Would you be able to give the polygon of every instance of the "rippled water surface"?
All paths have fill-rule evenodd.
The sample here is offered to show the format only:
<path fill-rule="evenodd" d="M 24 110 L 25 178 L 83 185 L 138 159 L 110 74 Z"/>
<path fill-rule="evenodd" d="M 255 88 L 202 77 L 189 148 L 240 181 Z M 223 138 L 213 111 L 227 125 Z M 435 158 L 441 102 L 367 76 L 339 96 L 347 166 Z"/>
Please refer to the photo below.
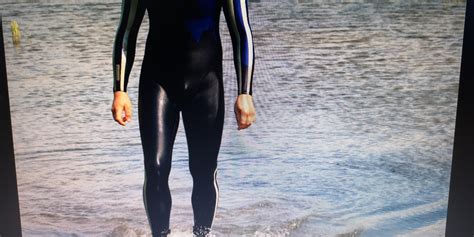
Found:
<path fill-rule="evenodd" d="M 256 49 L 254 99 L 257 110 L 257 122 L 248 129 L 237 131 L 233 114 L 233 106 L 237 88 L 228 33 L 222 16 L 221 24 L 225 55 L 226 121 L 219 161 L 218 177 L 220 198 L 213 229 L 220 236 L 444 236 L 464 20 L 465 1 L 318 1 L 250 0 L 249 8 Z M 148 25 L 146 16 L 140 31 L 136 60 L 129 83 L 134 119 L 128 126 L 122 127 L 113 121 L 110 111 L 113 96 L 111 56 L 115 31 L 120 15 L 120 1 L 28 1 L 24 3 L 0 0 L 0 11 L 3 15 L 7 63 L 23 232 L 25 236 L 141 236 L 150 234 L 142 199 L 144 173 L 137 115 L 138 77 Z M 171 227 L 174 236 L 190 236 L 193 222 L 191 204 L 192 179 L 189 173 L 186 141 L 181 121 L 173 154 L 173 165 L 170 182 L 173 200 Z M 18 21 L 23 34 L 20 46 L 13 46 L 9 30 L 10 20 Z"/>

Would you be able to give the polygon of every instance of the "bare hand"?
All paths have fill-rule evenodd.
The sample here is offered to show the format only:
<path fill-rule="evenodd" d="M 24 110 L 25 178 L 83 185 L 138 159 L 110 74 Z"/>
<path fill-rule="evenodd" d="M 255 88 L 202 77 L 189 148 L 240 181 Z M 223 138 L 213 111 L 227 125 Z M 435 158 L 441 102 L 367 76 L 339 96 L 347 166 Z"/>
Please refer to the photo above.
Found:
<path fill-rule="evenodd" d="M 234 106 L 234 111 L 236 118 L 238 126 L 238 130 L 247 128 L 248 127 L 254 122 L 256 121 L 256 114 L 253 102 L 253 99 L 251 95 L 245 94 L 240 94 L 237 99 Z"/>
<path fill-rule="evenodd" d="M 131 122 L 132 114 L 132 106 L 131 102 L 127 93 L 122 91 L 118 91 L 114 92 L 114 98 L 111 110 L 112 111 L 112 115 L 115 121 L 119 123 L 120 125 L 125 126 L 127 122 L 128 123 Z"/>

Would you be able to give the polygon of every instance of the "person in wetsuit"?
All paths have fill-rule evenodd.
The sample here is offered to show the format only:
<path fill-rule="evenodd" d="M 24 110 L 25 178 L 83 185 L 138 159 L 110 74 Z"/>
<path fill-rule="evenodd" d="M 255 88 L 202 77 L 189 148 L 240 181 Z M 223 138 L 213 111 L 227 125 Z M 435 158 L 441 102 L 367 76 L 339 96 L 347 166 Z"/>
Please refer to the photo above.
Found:
<path fill-rule="evenodd" d="M 117 29 L 113 53 L 113 84 L 114 100 L 111 108 L 115 121 L 124 126 L 131 121 L 131 105 L 127 90 L 127 86 L 134 59 L 137 36 L 145 11 L 149 12 L 149 28 L 139 82 L 138 107 L 140 134 L 144 156 L 145 180 L 143 187 L 143 196 L 145 208 L 153 236 L 165 236 L 171 232 L 169 228 L 172 201 L 168 183 L 172 160 L 172 151 L 181 111 L 188 145 L 190 171 L 193 179 L 192 204 L 194 217 L 193 234 L 197 236 L 205 236 L 210 233 L 218 202 L 219 189 L 216 177 L 217 173 L 217 159 L 221 142 L 224 119 L 224 93 L 222 73 L 222 49 L 219 31 L 219 20 L 222 8 L 224 13 L 232 41 L 238 88 L 234 110 L 239 129 L 248 128 L 255 120 L 255 112 L 252 96 L 252 81 L 254 66 L 254 49 L 247 7 L 247 0 L 171 0 L 167 1 L 149 0 L 123 0 L 121 18 Z"/>

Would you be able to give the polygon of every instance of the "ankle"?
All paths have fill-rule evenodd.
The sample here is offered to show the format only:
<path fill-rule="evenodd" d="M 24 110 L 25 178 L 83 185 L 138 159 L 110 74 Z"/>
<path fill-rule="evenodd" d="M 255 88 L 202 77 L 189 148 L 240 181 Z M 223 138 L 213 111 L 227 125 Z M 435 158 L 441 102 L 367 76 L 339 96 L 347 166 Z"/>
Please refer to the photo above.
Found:
<path fill-rule="evenodd" d="M 210 227 L 202 226 L 193 226 L 193 236 L 198 237 L 206 237 L 210 236 L 211 229 Z"/>
<path fill-rule="evenodd" d="M 169 229 L 165 230 L 164 230 L 160 232 L 159 231 L 157 235 L 154 234 L 153 236 L 162 237 L 166 237 L 170 234 L 171 230 Z"/>

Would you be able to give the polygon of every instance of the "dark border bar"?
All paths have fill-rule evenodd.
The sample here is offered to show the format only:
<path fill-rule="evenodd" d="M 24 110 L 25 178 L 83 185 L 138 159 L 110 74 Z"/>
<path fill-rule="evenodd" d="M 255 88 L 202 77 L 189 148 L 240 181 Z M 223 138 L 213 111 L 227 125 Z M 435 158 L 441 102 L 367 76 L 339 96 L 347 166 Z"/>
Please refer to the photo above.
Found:
<path fill-rule="evenodd" d="M 0 237 L 18 237 L 22 236 L 21 229 L 21 224 L 19 204 L 14 153 L 11 119 L 10 113 L 6 66 L 2 22 L 2 17 L 0 14 Z"/>
<path fill-rule="evenodd" d="M 472 0 L 467 0 L 466 9 L 464 31 L 459 89 L 456 118 L 454 142 L 450 186 L 446 227 L 446 237 L 473 237 L 474 235 L 474 167 L 474 64 L 474 25 L 473 17 L 474 13 L 474 4 Z"/>

